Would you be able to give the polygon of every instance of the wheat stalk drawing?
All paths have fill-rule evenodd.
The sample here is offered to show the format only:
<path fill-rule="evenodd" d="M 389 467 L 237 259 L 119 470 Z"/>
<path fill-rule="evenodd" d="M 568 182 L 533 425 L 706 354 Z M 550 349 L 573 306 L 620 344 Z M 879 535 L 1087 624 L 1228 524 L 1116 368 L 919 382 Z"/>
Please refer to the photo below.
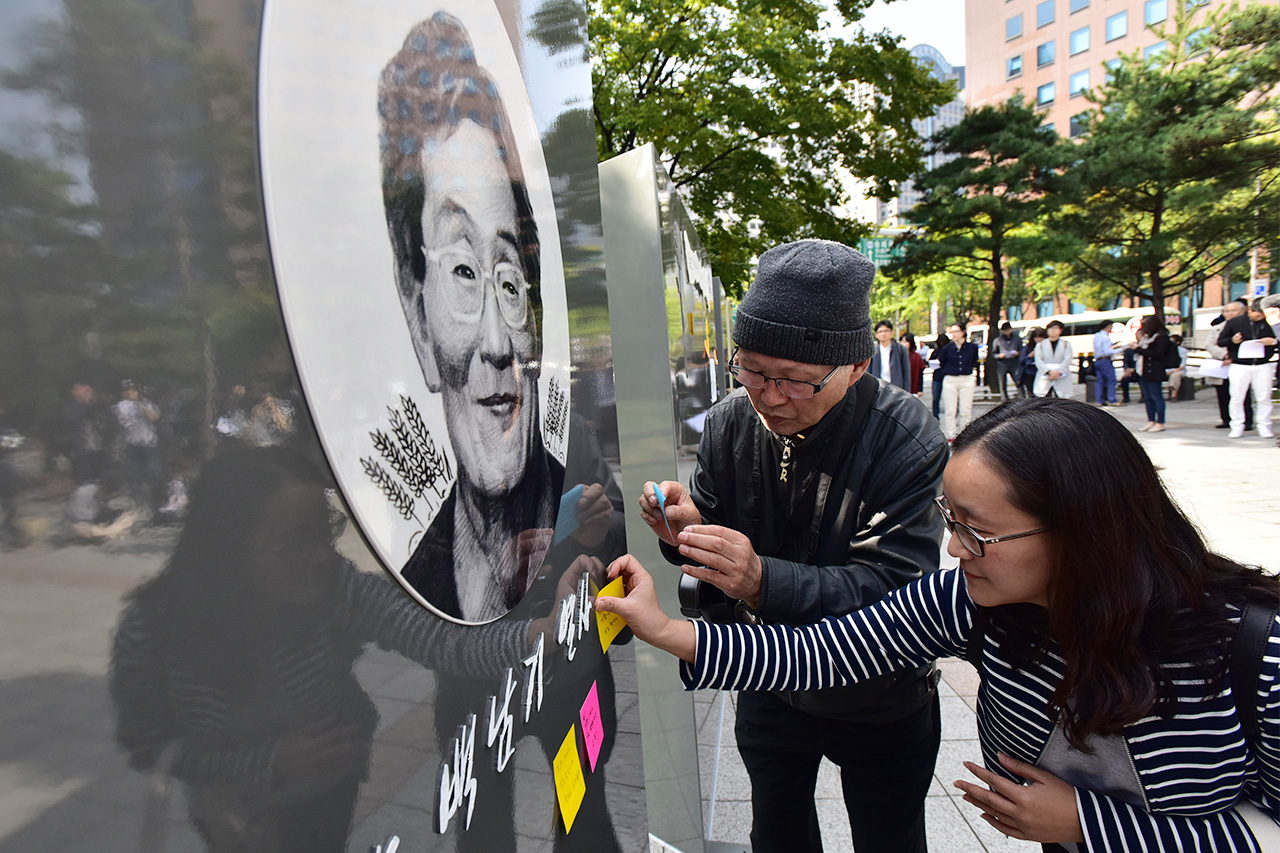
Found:
<path fill-rule="evenodd" d="M 378 428 L 369 433 L 373 446 L 382 462 L 373 457 L 361 457 L 360 462 L 366 474 L 406 520 L 415 520 L 422 524 L 416 513 L 417 500 L 422 500 L 432 515 L 446 494 L 448 482 L 452 476 L 452 467 L 445 449 L 437 447 L 416 405 L 410 398 L 400 395 L 400 408 L 388 407 L 390 434 Z M 391 468 L 389 473 L 382 463 Z"/>
<path fill-rule="evenodd" d="M 561 448 L 568 422 L 568 400 L 556 377 L 552 377 L 549 383 L 547 411 L 544 420 L 544 440 L 547 445 L 557 448 Z"/>

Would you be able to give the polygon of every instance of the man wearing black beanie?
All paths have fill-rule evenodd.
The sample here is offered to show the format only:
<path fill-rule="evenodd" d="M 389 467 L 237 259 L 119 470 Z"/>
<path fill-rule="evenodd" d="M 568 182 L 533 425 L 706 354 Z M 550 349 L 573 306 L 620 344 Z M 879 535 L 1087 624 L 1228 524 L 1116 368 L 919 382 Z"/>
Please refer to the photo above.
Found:
<path fill-rule="evenodd" d="M 721 590 L 735 606 L 720 609 L 741 620 L 800 625 L 850 613 L 938 567 L 942 522 L 934 507 L 949 449 L 936 423 L 920 400 L 866 372 L 875 347 L 868 303 L 876 268 L 865 256 L 837 242 L 806 240 L 775 247 L 760 256 L 757 275 L 736 313 L 730 369 L 742 387 L 709 410 L 690 488 L 673 481 L 661 483 L 666 509 L 665 521 L 650 483 L 640 499 L 642 515 L 661 540 L 668 559 L 683 566 L 686 574 Z M 924 803 L 941 739 L 936 671 L 931 666 L 830 690 L 739 694 L 736 729 L 738 746 L 752 783 L 752 847 L 756 853 L 822 850 L 813 792 L 823 756 L 840 766 L 854 844 L 859 853 L 925 852 Z"/>

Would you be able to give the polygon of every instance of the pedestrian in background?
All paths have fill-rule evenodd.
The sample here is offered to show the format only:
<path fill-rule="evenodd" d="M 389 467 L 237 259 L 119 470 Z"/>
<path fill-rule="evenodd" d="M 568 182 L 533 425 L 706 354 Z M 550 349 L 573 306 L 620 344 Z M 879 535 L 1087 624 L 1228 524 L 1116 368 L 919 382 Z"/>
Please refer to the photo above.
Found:
<path fill-rule="evenodd" d="M 937 357 L 940 365 L 938 373 L 942 375 L 941 421 L 944 434 L 949 441 L 954 439 L 972 419 L 973 400 L 976 383 L 974 372 L 979 353 L 977 344 L 967 341 L 965 327 L 961 324 L 953 324 L 947 328 L 951 341 L 937 351 Z"/>
<path fill-rule="evenodd" d="M 1152 313 L 1142 320 L 1135 349 L 1137 360 L 1136 369 L 1149 421 L 1138 431 L 1157 432 L 1164 431 L 1166 406 L 1163 394 L 1163 385 L 1168 367 L 1171 362 L 1171 354 L 1176 358 L 1176 352 L 1163 322 Z"/>
<path fill-rule="evenodd" d="M 872 375 L 889 384 L 895 385 L 909 392 L 911 392 L 910 361 L 907 349 L 893 339 L 893 324 L 887 320 L 881 320 L 876 324 L 874 332 L 877 342 L 872 357 L 870 369 Z"/>
<path fill-rule="evenodd" d="M 1000 327 L 1000 333 L 991 341 L 991 353 L 994 357 L 996 381 L 1002 400 L 1007 401 L 1009 396 L 1005 378 L 1012 376 L 1016 393 L 1018 382 L 1019 357 L 1022 349 L 1022 340 L 1009 322 L 1005 320 Z"/>
<path fill-rule="evenodd" d="M 1271 416 L 1273 407 L 1271 398 L 1276 368 L 1272 362 L 1275 356 L 1277 339 L 1275 331 L 1266 319 L 1261 300 L 1256 300 L 1248 307 L 1247 316 L 1239 316 L 1225 322 L 1218 338 L 1218 344 L 1227 347 L 1231 360 L 1229 368 L 1231 427 L 1229 438 L 1240 438 L 1244 433 L 1244 396 L 1252 392 L 1255 408 L 1255 420 L 1259 436 L 1272 439 Z M 1247 342 L 1258 342 L 1249 351 L 1261 344 L 1262 353 L 1241 356 L 1241 345 Z"/>
<path fill-rule="evenodd" d="M 1238 299 L 1222 305 L 1222 314 L 1211 323 L 1212 329 L 1206 344 L 1206 351 L 1211 358 L 1221 361 L 1229 370 L 1230 360 L 1230 353 L 1227 347 L 1219 345 L 1217 341 L 1223 322 L 1245 314 L 1246 306 L 1244 300 Z M 1230 385 L 1228 380 L 1220 377 L 1208 377 L 1207 382 L 1215 389 L 1221 421 L 1215 428 L 1224 429 L 1230 428 Z M 1244 432 L 1254 430 L 1254 417 L 1252 395 L 1245 394 L 1244 399 Z"/>
<path fill-rule="evenodd" d="M 1072 348 L 1068 341 L 1060 339 L 1065 327 L 1060 321 L 1054 320 L 1048 323 L 1046 327 L 1047 338 L 1036 345 L 1035 352 L 1035 362 L 1037 370 L 1035 396 L 1046 396 L 1053 395 L 1068 400 L 1071 395 L 1071 382 L 1070 365 L 1073 358 Z"/>
<path fill-rule="evenodd" d="M 1115 405 L 1117 401 L 1116 394 L 1116 376 L 1113 358 L 1118 352 L 1111 339 L 1110 330 L 1114 321 L 1108 320 L 1103 322 L 1093 337 L 1094 362 L 1096 379 L 1096 401 L 1099 406 Z"/>
<path fill-rule="evenodd" d="M 941 399 L 943 380 L 938 361 L 938 352 L 950 343 L 948 337 L 944 334 L 937 337 L 930 356 L 931 366 L 935 368 L 932 377 L 932 412 L 935 419 L 941 420 Z"/>
<path fill-rule="evenodd" d="M 1020 352 L 1018 362 L 1019 366 L 1018 381 L 1020 396 L 1025 398 L 1034 396 L 1035 381 L 1037 372 L 1034 357 L 1035 349 L 1039 342 L 1047 338 L 1047 333 L 1042 327 L 1032 327 L 1027 334 L 1027 339 Z"/>
<path fill-rule="evenodd" d="M 1169 357 L 1169 363 L 1172 364 L 1173 358 L 1173 352 L 1177 352 L 1178 366 L 1166 369 L 1166 379 L 1170 386 L 1169 399 L 1176 401 L 1180 395 L 1180 390 L 1185 379 L 1188 362 L 1188 351 L 1183 345 L 1183 336 L 1173 333 L 1169 337 L 1173 350 Z"/>
<path fill-rule="evenodd" d="M 898 340 L 908 349 L 909 367 L 911 378 L 911 393 L 918 397 L 922 395 L 923 383 L 923 375 L 927 365 L 926 360 L 917 349 L 914 335 L 906 331 Z"/>

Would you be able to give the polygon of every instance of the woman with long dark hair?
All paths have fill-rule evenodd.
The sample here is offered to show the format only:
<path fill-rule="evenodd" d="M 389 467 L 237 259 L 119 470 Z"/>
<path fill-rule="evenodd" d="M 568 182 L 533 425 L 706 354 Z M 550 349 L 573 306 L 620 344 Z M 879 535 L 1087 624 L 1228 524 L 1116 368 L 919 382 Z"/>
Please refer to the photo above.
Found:
<path fill-rule="evenodd" d="M 1258 850 L 1255 832 L 1276 831 L 1280 816 L 1280 589 L 1275 578 L 1214 553 L 1172 499 L 1137 439 L 1109 414 L 1081 402 L 1034 398 L 1005 404 L 974 422 L 954 443 L 938 507 L 951 531 L 948 554 L 959 559 L 959 569 L 936 572 L 849 616 L 803 627 L 676 622 L 661 614 L 649 575 L 628 555 L 609 568 L 626 579 L 626 599 L 598 599 L 596 608 L 620 613 L 639 637 L 681 658 L 686 686 L 758 690 L 833 687 L 947 656 L 966 657 L 979 668 L 978 726 L 985 766 L 965 764 L 984 784 L 956 782 L 986 821 L 1010 837 L 1042 842 L 1048 850 Z M 1244 608 L 1262 609 L 1259 646 L 1242 654 L 1260 668 L 1255 680 L 1237 694 L 1229 677 L 1233 642 Z M 700 537 L 682 535 L 682 552 L 692 564 L 706 557 Z M 1246 738 L 1243 724 L 1252 718 L 1258 730 Z"/>
<path fill-rule="evenodd" d="M 1149 420 L 1139 431 L 1161 432 L 1165 429 L 1166 405 L 1162 387 L 1166 377 L 1166 366 L 1172 345 L 1165 324 L 1153 314 L 1142 319 L 1135 350 L 1138 360 L 1137 370 L 1143 399 Z"/>

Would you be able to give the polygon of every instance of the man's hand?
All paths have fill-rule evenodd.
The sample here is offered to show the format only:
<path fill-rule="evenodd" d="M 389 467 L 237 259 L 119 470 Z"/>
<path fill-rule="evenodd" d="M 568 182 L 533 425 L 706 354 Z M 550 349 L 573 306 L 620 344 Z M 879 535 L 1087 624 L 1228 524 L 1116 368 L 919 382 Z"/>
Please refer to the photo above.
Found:
<path fill-rule="evenodd" d="M 1233 343 L 1240 344 L 1243 340 L 1243 333 L 1238 332 L 1233 335 L 1231 339 Z"/>
<path fill-rule="evenodd" d="M 1266 346 L 1272 346 L 1276 345 L 1277 339 L 1274 337 L 1264 337 L 1260 339 L 1260 342 Z"/>
<path fill-rule="evenodd" d="M 642 517 L 645 522 L 662 541 L 676 548 L 679 543 L 672 536 L 678 537 L 687 526 L 701 524 L 701 515 L 684 486 L 675 481 L 665 481 L 656 485 L 664 495 L 666 514 L 665 524 L 654 490 L 654 484 L 650 481 L 645 483 L 639 502 Z"/>
<path fill-rule="evenodd" d="M 1076 807 L 1075 791 L 1072 786 L 1050 773 L 1001 753 L 998 758 L 1007 769 L 1029 781 L 1022 785 L 991 772 L 971 762 L 965 762 L 965 767 L 989 787 L 985 788 L 959 779 L 954 785 L 966 793 L 963 799 L 979 808 L 983 819 L 1005 835 L 1015 838 L 1049 844 L 1065 842 L 1081 842 L 1085 841 Z"/>
<path fill-rule="evenodd" d="M 680 553 L 692 561 L 702 564 L 705 568 L 688 565 L 682 567 L 686 574 L 714 585 L 731 597 L 744 601 L 753 609 L 759 605 L 762 574 L 762 564 L 749 539 L 743 533 L 718 525 L 693 524 L 677 534 Z"/>

